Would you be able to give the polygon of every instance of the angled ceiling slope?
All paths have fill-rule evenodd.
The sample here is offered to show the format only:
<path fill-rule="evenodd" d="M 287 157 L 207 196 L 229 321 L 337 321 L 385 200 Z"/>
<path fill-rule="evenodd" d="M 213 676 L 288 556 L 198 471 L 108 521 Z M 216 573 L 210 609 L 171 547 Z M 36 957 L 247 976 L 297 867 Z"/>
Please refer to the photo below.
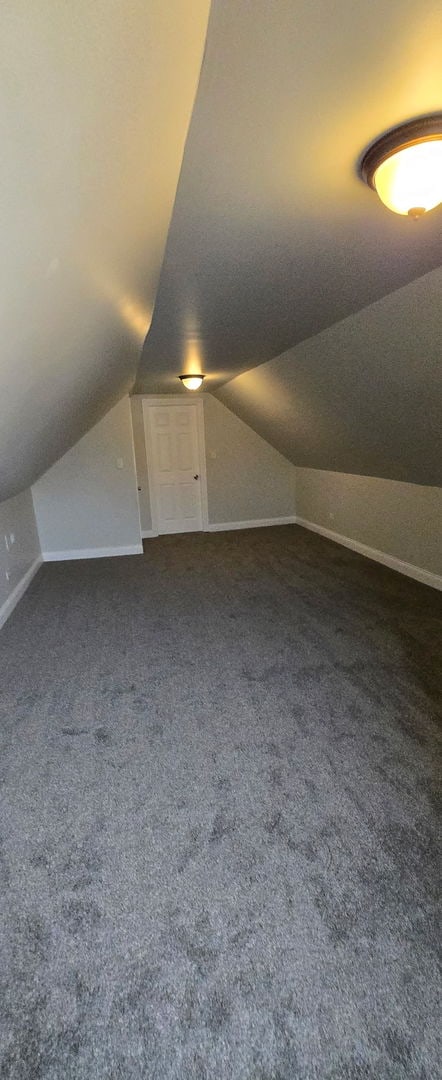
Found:
<path fill-rule="evenodd" d="M 415 0 L 374 0 L 369 4 L 356 4 L 351 0 L 280 0 L 275 4 L 264 1 L 213 0 L 203 70 L 189 132 L 152 325 L 145 343 L 136 386 L 138 393 L 176 390 L 178 373 L 200 366 L 208 375 L 206 387 L 210 390 L 370 304 L 436 267 L 441 262 L 442 214 L 438 209 L 418 223 L 389 213 L 356 175 L 356 161 L 364 146 L 384 130 L 411 117 L 442 108 L 442 9 L 439 0 L 421 0 L 417 19 Z"/>
<path fill-rule="evenodd" d="M 0 501 L 27 486 L 74 443 L 132 385 L 141 347 L 150 322 L 189 121 L 198 82 L 209 11 L 209 0 L 148 0 L 99 0 L 57 4 L 50 0 L 4 0 L 0 15 L 2 170 L 0 189 L 2 252 L 0 259 L 2 314 L 0 373 Z"/>
<path fill-rule="evenodd" d="M 216 396 L 286 457 L 298 466 L 380 477 L 442 487 L 442 269 L 436 269 L 262 365 L 239 375 L 217 390 Z"/>

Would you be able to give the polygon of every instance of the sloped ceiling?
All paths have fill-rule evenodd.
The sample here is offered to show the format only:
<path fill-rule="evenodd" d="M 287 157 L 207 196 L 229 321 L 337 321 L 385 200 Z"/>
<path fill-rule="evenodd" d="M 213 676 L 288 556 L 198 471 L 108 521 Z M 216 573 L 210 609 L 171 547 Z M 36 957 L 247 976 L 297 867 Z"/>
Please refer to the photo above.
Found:
<path fill-rule="evenodd" d="M 216 396 L 296 465 L 380 477 L 442 487 L 442 269 L 437 269 L 266 363 L 236 377 L 218 390 Z"/>
<path fill-rule="evenodd" d="M 0 396 L 0 501 L 27 486 L 74 443 L 133 383 L 140 350 L 151 318 L 187 131 L 199 76 L 209 12 L 209 0 L 122 0 L 79 0 L 69 3 L 46 0 L 3 0 L 0 13 L 1 92 L 0 97 L 1 160 L 0 197 L 1 232 L 0 279 L 1 309 Z"/>
<path fill-rule="evenodd" d="M 442 109 L 442 10 L 439 0 L 422 0 L 417 14 L 414 0 L 374 0 L 368 5 L 347 0 L 289 0 L 244 2 L 213 0 L 205 59 L 187 142 L 152 324 L 146 339 L 136 385 L 137 392 L 177 392 L 177 374 L 200 368 L 207 374 L 206 388 L 215 392 L 230 379 L 296 346 L 292 362 L 303 365 L 298 400 L 307 401 L 312 434 L 302 442 L 290 429 L 296 413 L 285 400 L 285 383 L 258 373 L 225 385 L 219 397 L 296 463 L 411 478 L 435 477 L 434 450 L 429 449 L 430 429 L 409 432 L 409 443 L 416 439 L 420 451 L 405 448 L 404 435 L 410 418 L 425 426 L 425 406 L 417 410 L 416 397 L 427 404 L 437 391 L 435 367 L 441 354 L 440 323 L 432 309 L 438 302 L 439 278 L 425 280 L 415 294 L 433 313 L 420 339 L 415 331 L 407 345 L 401 333 L 401 362 L 396 339 L 385 336 L 386 324 L 375 336 L 383 355 L 374 361 L 369 339 L 374 323 L 365 316 L 355 325 L 345 371 L 346 389 L 341 399 L 342 375 L 335 352 L 329 366 L 322 352 L 319 368 L 313 345 L 300 352 L 300 344 L 440 265 L 442 249 L 442 207 L 417 222 L 391 214 L 356 176 L 356 162 L 365 145 L 388 127 L 422 113 Z M 390 428 L 393 409 L 402 415 L 394 439 Z M 329 443 L 325 432 L 324 395 L 328 396 Z M 354 412 L 345 422 L 345 448 L 338 445 L 347 409 Z M 372 366 L 371 377 L 361 378 L 362 363 Z M 377 379 L 376 410 L 368 398 Z M 268 398 L 264 420 L 261 406 L 264 393 Z M 401 319 L 403 312 L 393 305 L 393 317 Z M 355 371 L 354 394 L 347 393 Z M 259 407 L 254 389 L 260 380 Z M 297 395 L 295 374 L 290 393 Z M 327 370 L 324 384 L 317 373 Z M 383 393 L 388 407 L 380 408 Z"/>

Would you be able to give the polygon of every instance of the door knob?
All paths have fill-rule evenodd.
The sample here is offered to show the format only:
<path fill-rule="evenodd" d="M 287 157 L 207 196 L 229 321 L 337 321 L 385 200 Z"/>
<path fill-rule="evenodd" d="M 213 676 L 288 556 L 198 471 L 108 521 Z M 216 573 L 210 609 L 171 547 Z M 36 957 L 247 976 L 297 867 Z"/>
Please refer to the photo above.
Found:
<path fill-rule="evenodd" d="M 199 474 L 195 474 L 197 475 L 194 475 L 194 479 L 197 480 L 199 478 Z"/>

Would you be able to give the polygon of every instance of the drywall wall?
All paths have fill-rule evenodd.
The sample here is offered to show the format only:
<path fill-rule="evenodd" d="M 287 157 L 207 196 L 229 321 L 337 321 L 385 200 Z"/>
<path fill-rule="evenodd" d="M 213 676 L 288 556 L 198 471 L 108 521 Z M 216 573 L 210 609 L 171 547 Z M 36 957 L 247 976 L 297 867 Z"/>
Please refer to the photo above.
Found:
<path fill-rule="evenodd" d="M 41 560 L 40 545 L 38 536 L 31 491 L 28 490 L 0 504 L 0 627 L 2 625 L 27 587 Z"/>
<path fill-rule="evenodd" d="M 442 426 L 440 422 L 442 403 L 441 359 L 442 345 L 442 271 L 441 267 L 284 353 L 278 357 L 237 377 L 216 391 L 216 396 L 297 466 L 382 477 L 421 484 L 442 485 Z"/>
<path fill-rule="evenodd" d="M 40 479 L 32 488 L 36 518 L 44 558 L 76 558 L 96 555 L 134 553 L 141 550 L 141 541 L 130 404 L 127 395 Z"/>
<path fill-rule="evenodd" d="M 293 515 L 295 511 L 295 470 L 292 464 L 214 397 L 210 394 L 203 394 L 209 520 L 209 524 L 271 519 Z"/>
<path fill-rule="evenodd" d="M 296 493 L 297 517 L 328 529 L 437 575 L 442 575 L 442 488 L 418 485 L 365 476 L 302 468 L 296 468 Z"/>
<path fill-rule="evenodd" d="M 200 395 L 203 402 L 204 415 L 209 525 L 247 521 L 274 519 L 295 515 L 295 468 L 289 462 L 211 394 L 204 393 Z M 140 503 L 140 512 L 143 534 L 152 528 L 150 508 L 148 468 L 146 455 L 142 408 L 142 394 L 131 398 Z"/>

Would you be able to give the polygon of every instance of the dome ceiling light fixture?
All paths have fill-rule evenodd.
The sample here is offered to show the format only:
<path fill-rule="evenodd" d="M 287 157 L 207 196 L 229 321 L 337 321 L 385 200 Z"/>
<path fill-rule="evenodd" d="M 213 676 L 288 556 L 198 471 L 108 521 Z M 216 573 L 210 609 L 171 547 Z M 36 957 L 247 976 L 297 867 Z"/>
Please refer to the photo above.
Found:
<path fill-rule="evenodd" d="M 179 378 L 183 385 L 189 390 L 196 390 L 200 388 L 205 377 L 204 375 L 200 374 L 191 374 L 187 375 L 180 375 Z"/>
<path fill-rule="evenodd" d="M 392 129 L 374 141 L 364 152 L 358 164 L 358 175 L 376 192 L 383 203 L 395 213 L 417 219 L 442 202 L 442 111 L 408 121 Z"/>

